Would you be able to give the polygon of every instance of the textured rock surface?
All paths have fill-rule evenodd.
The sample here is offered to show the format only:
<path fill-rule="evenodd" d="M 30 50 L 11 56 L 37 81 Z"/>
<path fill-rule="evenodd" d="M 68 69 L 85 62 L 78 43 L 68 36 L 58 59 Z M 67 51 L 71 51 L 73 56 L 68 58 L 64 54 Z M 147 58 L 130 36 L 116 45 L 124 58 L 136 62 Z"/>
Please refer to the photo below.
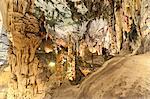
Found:
<path fill-rule="evenodd" d="M 4 18 L 4 24 L 9 34 L 10 46 L 8 50 L 8 61 L 11 68 L 11 79 L 9 85 L 9 87 L 7 97 L 9 99 L 32 99 L 37 96 L 41 99 L 41 98 L 45 96 L 45 88 L 46 88 L 45 84 L 48 80 L 50 76 L 50 74 L 46 66 L 45 68 L 44 66 L 37 57 L 36 55 L 36 51 L 40 44 L 42 39 L 38 36 L 36 35 L 39 31 L 39 23 L 37 19 L 32 15 L 34 0 L 30 1 L 26 0 L 3 0 L 2 3 L 4 8 L 1 10 L 3 17 L 5 14 L 6 21 Z"/>
<path fill-rule="evenodd" d="M 143 55 L 128 57 L 117 57 L 110 60 L 105 63 L 101 68 L 91 75 L 84 81 L 80 84 L 82 85 L 66 88 L 62 87 L 55 91 L 55 92 L 52 97 L 54 97 L 51 99 L 106 99 L 104 98 L 109 99 L 114 97 L 114 99 L 125 98 L 125 99 L 132 98 L 148 98 L 150 95 L 150 78 L 149 80 L 150 72 L 150 65 L 149 67 L 150 62 L 150 58 L 149 54 L 145 54 L 147 55 Z"/>
<path fill-rule="evenodd" d="M 2 14 L 3 18 L 4 26 L 8 32 L 8 37 L 11 42 L 11 45 L 8 51 L 9 56 L 9 63 L 11 67 L 11 71 L 12 75 L 10 85 L 9 83 L 8 98 L 12 99 L 16 98 L 20 99 L 25 98 L 31 99 L 35 98 L 35 99 L 47 97 L 51 97 L 49 94 L 45 94 L 47 89 L 47 85 L 46 84 L 49 80 L 50 75 L 48 69 L 40 61 L 37 57 L 35 53 L 41 42 L 41 38 L 35 34 L 39 32 L 39 23 L 37 19 L 33 16 L 33 12 L 34 0 L 3 0 L 0 4 L 0 10 Z M 149 94 L 149 65 L 143 64 L 144 60 L 146 64 L 149 60 L 149 56 L 144 56 L 145 58 L 141 56 L 136 56 L 138 57 L 133 57 L 133 61 L 129 58 L 117 58 L 112 61 L 111 65 L 104 65 L 104 69 L 100 70 L 95 73 L 82 83 L 81 87 L 77 88 L 65 90 L 63 90 L 67 92 L 61 92 L 54 94 L 56 98 L 59 93 L 58 97 L 64 98 L 68 97 L 70 99 L 75 97 L 80 99 L 89 97 L 90 99 L 93 98 L 93 99 L 109 95 L 119 97 L 139 95 L 145 95 Z M 149 15 L 150 8 L 149 6 L 150 0 L 131 0 L 133 1 L 125 0 L 117 0 L 117 2 L 113 2 L 113 0 L 109 0 L 109 2 L 102 2 L 97 1 L 94 3 L 102 5 L 104 3 L 108 4 L 110 6 L 106 6 L 107 10 L 111 10 L 106 13 L 102 13 L 98 10 L 99 6 L 96 8 L 89 6 L 93 4 L 93 2 L 89 0 L 85 1 L 85 5 L 89 5 L 88 8 L 89 10 L 96 9 L 90 13 L 89 19 L 92 13 L 93 14 L 98 11 L 99 12 L 94 16 L 100 16 L 98 14 L 105 14 L 109 24 L 108 30 L 110 29 L 111 38 L 112 40 L 110 45 L 111 49 L 117 50 L 119 52 L 122 46 L 121 47 L 123 40 L 124 32 L 127 32 L 128 38 L 126 36 L 125 38 L 127 41 L 127 46 L 130 45 L 135 55 L 140 46 L 142 41 L 144 52 L 147 52 L 149 49 L 149 38 L 148 33 L 150 32 Z M 69 55 L 70 60 L 74 57 L 70 51 L 70 57 Z M 133 36 L 135 32 L 136 29 L 138 37 Z M 114 26 L 116 30 L 116 35 L 113 29 Z M 141 58 L 145 59 L 143 59 L 141 63 Z M 74 61 L 70 61 L 70 62 L 74 63 Z M 117 47 L 115 46 L 117 42 Z M 115 9 L 111 8 L 115 7 Z M 134 39 L 139 38 L 136 40 Z M 94 46 L 95 44 L 91 45 Z M 112 12 L 115 11 L 115 13 Z M 127 40 L 130 39 L 130 41 Z"/>

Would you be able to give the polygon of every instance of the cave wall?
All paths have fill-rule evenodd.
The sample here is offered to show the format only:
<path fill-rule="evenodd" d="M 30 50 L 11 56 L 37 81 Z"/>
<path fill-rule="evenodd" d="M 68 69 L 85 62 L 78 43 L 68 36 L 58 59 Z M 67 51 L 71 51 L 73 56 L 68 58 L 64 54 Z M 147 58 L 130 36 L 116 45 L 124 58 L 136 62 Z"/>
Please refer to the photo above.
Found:
<path fill-rule="evenodd" d="M 0 4 L 1 6 L 0 10 L 2 14 L 3 18 L 4 26 L 7 31 L 8 35 L 8 39 L 10 40 L 8 52 L 8 62 L 10 66 L 12 75 L 11 76 L 11 80 L 9 83 L 9 87 L 7 97 L 9 99 L 25 99 L 23 98 L 32 99 L 36 98 L 35 99 L 39 98 L 40 99 L 44 97 L 45 97 L 46 82 L 48 82 L 50 75 L 50 73 L 45 65 L 42 64 L 36 55 L 36 51 L 40 44 L 42 40 L 39 36 L 35 34 L 39 32 L 39 25 L 38 20 L 34 17 L 32 12 L 34 4 L 34 0 L 31 1 L 27 0 L 3 0 Z"/>
<path fill-rule="evenodd" d="M 8 51 L 9 63 L 11 67 L 12 77 L 9 91 L 8 98 L 12 99 L 15 98 L 27 98 L 31 99 L 35 98 L 40 97 L 40 98 L 45 96 L 45 87 L 46 89 L 45 83 L 48 82 L 50 76 L 47 70 L 47 67 L 44 67 L 44 66 L 36 56 L 36 51 L 39 46 L 41 42 L 41 38 L 36 35 L 39 31 L 39 27 L 38 20 L 33 16 L 33 12 L 34 1 L 26 0 L 3 0 L 0 4 L 1 7 L 0 10 L 2 14 L 3 18 L 4 26 L 7 30 L 9 36 L 8 37 L 11 42 L 10 47 Z M 135 42 L 131 40 L 129 44 L 135 52 L 136 54 L 137 48 L 138 50 L 141 45 L 141 41 L 146 38 L 145 42 L 148 42 L 149 37 L 145 38 L 148 34 L 150 31 L 149 26 L 150 28 L 149 21 L 150 23 L 149 13 L 150 9 L 149 4 L 149 0 L 136 0 L 130 1 L 124 0 L 118 5 L 118 3 L 114 4 L 118 6 L 119 7 L 114 9 L 115 13 L 115 22 L 116 35 L 112 29 L 109 30 L 113 32 L 111 33 L 111 37 L 113 41 L 111 41 L 111 45 L 112 49 L 117 49 L 118 52 L 120 51 L 122 44 L 123 40 L 128 38 L 123 38 L 125 30 L 128 34 L 131 33 L 133 21 L 136 26 L 135 28 L 136 28 L 138 36 L 138 40 Z M 113 25 L 112 16 L 109 17 L 111 24 L 109 25 Z M 117 43 L 117 48 L 116 47 L 112 47 L 116 43 Z M 143 45 L 149 47 L 147 43 Z M 116 42 L 115 40 L 113 36 L 116 36 Z"/>

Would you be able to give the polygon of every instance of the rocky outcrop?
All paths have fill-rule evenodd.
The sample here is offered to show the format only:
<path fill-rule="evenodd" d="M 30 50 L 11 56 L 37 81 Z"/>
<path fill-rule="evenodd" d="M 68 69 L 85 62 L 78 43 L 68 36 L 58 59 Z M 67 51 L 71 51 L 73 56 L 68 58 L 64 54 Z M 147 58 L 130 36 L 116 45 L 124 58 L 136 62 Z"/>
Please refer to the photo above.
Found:
<path fill-rule="evenodd" d="M 134 56 L 130 57 L 117 57 L 112 59 L 108 61 L 100 68 L 94 73 L 91 75 L 84 81 L 79 86 L 63 87 L 58 88 L 52 96 L 52 99 L 109 99 L 111 98 L 116 99 L 125 98 L 123 99 L 138 98 L 149 98 L 150 94 L 150 80 L 149 78 L 150 74 L 149 57 L 150 59 L 149 54 L 145 54 L 145 55 Z"/>
<path fill-rule="evenodd" d="M 39 23 L 36 17 L 34 17 L 32 12 L 34 4 L 34 0 L 31 1 L 27 0 L 2 0 L 3 8 L 1 8 L 1 10 L 4 20 L 5 24 L 4 22 L 6 28 L 8 32 L 8 38 L 10 41 L 10 46 L 8 50 L 8 61 L 11 68 L 11 73 L 12 73 L 7 96 L 8 99 L 25 99 L 25 98 L 29 99 L 38 98 L 42 99 L 45 95 L 46 82 L 47 82 L 50 76 L 50 74 L 47 68 L 40 61 L 36 55 L 36 51 L 40 44 L 42 40 L 40 36 L 36 36 L 39 31 Z"/>

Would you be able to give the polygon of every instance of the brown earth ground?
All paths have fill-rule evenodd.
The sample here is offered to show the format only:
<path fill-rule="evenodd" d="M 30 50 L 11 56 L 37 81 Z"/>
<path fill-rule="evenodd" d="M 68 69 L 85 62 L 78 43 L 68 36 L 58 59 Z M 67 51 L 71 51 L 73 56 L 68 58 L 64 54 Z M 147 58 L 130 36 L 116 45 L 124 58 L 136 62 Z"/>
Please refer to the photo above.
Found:
<path fill-rule="evenodd" d="M 97 70 L 88 77 L 79 85 L 73 86 L 68 83 L 64 83 L 63 85 L 58 88 L 53 90 L 52 97 L 47 97 L 47 99 L 149 99 L 150 97 L 150 55 L 149 53 L 147 54 L 133 56 L 115 57 L 111 59 L 104 63 L 104 65 Z M 4 70 L 0 72 L 0 99 L 4 99 L 6 98 L 8 83 L 10 79 L 10 71 L 9 67 L 4 69 Z"/>
<path fill-rule="evenodd" d="M 129 56 L 121 57 L 117 57 L 113 58 L 106 62 L 105 63 L 104 65 L 95 72 L 92 74 L 81 83 L 81 85 L 76 86 L 66 87 L 65 85 L 56 90 L 55 91 L 52 97 L 52 99 L 123 99 L 149 99 L 150 97 L 150 54 L 142 54 L 144 55 Z"/>

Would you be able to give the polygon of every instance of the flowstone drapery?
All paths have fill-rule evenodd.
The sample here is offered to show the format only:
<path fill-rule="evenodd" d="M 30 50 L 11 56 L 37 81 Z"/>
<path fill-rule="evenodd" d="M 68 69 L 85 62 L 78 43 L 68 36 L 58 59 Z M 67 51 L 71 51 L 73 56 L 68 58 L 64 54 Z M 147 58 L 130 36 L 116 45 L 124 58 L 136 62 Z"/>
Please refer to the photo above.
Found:
<path fill-rule="evenodd" d="M 8 23 L 9 36 L 10 42 L 11 40 L 10 46 L 8 50 L 8 61 L 11 68 L 12 75 L 10 84 L 9 85 L 8 96 L 7 94 L 8 99 L 29 99 L 38 98 L 42 99 L 45 95 L 45 84 L 48 80 L 50 76 L 50 75 L 47 70 L 47 67 L 44 67 L 44 66 L 40 61 L 36 55 L 36 51 L 40 44 L 42 40 L 38 35 L 37 37 L 37 33 L 39 33 L 39 25 L 38 21 L 33 15 L 32 10 L 33 12 L 34 1 L 24 0 L 18 1 L 20 0 L 13 0 L 10 5 L 10 3 L 9 2 L 8 15 L 7 13 Z"/>

